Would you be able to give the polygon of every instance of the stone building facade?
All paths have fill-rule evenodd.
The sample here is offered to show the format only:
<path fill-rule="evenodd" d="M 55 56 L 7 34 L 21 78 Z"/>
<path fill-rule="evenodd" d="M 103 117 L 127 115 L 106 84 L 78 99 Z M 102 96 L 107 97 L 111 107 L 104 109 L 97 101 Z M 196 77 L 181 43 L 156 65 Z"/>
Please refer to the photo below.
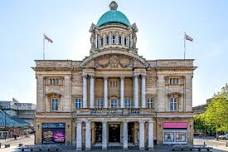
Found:
<path fill-rule="evenodd" d="M 106 149 L 110 146 L 121 146 L 124 150 L 131 146 L 136 146 L 140 149 L 153 148 L 154 144 L 171 144 L 192 143 L 193 136 L 192 103 L 192 84 L 193 72 L 196 67 L 193 64 L 193 59 L 178 59 L 148 60 L 139 55 L 136 46 L 138 29 L 135 23 L 131 25 L 127 17 L 121 12 L 117 10 L 118 6 L 116 2 L 112 2 L 109 6 L 110 10 L 103 14 L 96 25 L 92 24 L 89 30 L 91 34 L 90 43 L 91 43 L 90 56 L 86 57 L 82 61 L 68 60 L 36 60 L 36 66 L 33 68 L 36 74 L 37 86 L 37 107 L 35 128 L 36 130 L 35 144 L 59 143 L 76 145 L 77 150 L 90 149 L 97 146 Z"/>

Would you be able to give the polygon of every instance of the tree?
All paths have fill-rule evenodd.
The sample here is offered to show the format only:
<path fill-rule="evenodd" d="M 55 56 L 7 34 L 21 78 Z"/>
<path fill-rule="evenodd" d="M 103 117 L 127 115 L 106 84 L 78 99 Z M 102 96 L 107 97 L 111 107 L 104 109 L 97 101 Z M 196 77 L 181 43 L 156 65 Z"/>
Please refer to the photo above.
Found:
<path fill-rule="evenodd" d="M 211 126 L 211 127 L 215 128 L 216 132 L 228 132 L 228 93 L 224 92 L 226 93 L 222 92 L 224 93 L 220 93 L 213 98 L 212 101 L 207 108 L 207 109 L 204 114 L 205 116 L 205 120 L 206 124 Z"/>

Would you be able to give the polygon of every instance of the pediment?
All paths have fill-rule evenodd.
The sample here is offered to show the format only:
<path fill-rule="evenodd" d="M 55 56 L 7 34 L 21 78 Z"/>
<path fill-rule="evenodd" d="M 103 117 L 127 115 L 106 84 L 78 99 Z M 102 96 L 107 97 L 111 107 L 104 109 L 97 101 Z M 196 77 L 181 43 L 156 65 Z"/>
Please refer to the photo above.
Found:
<path fill-rule="evenodd" d="M 129 54 L 123 53 L 115 52 L 110 53 L 106 52 L 104 53 L 100 53 L 95 56 L 88 58 L 87 58 L 82 62 L 81 67 L 87 68 L 106 69 L 131 69 L 137 67 L 143 68 L 147 67 L 147 64 L 145 60 L 137 55 L 128 53 Z"/>

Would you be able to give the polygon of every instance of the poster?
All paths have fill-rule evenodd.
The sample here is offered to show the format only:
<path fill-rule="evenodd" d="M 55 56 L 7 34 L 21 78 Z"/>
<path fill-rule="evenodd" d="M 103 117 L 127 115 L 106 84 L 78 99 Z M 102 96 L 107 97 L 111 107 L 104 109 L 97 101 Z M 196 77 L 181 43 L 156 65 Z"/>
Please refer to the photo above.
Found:
<path fill-rule="evenodd" d="M 43 123 L 42 130 L 42 143 L 45 144 L 52 144 L 65 143 L 65 123 L 64 125 L 55 123 L 48 123 L 50 124 L 45 123 L 44 125 Z"/>

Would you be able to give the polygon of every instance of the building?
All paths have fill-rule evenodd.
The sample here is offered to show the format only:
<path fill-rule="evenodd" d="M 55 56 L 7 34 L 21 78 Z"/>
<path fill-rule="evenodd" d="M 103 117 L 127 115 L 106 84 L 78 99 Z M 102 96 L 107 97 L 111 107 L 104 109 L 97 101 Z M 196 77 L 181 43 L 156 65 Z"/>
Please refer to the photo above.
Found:
<path fill-rule="evenodd" d="M 194 115 L 204 113 L 206 110 L 208 106 L 211 102 L 213 98 L 210 98 L 206 100 L 206 104 L 204 104 L 193 107 L 193 111 Z"/>
<path fill-rule="evenodd" d="M 193 59 L 178 59 L 148 60 L 139 55 L 136 45 L 137 41 L 137 33 L 138 29 L 135 23 L 131 24 L 127 17 L 121 12 L 117 10 L 118 6 L 116 2 L 111 2 L 109 6 L 110 10 L 104 13 L 100 18 L 96 24 L 92 24 L 89 30 L 91 34 L 90 41 L 91 45 L 90 56 L 86 57 L 82 61 L 68 60 L 36 60 L 36 66 L 33 68 L 35 72 L 37 83 L 37 103 L 36 122 L 35 127 L 36 131 L 35 144 L 56 143 L 71 144 L 76 145 L 77 150 L 86 149 L 97 146 L 106 149 L 110 146 L 120 146 L 126 149 L 131 146 L 136 146 L 140 149 L 153 148 L 154 144 L 184 144 L 193 142 L 192 82 L 193 72 L 196 67 L 193 64 Z"/>
<path fill-rule="evenodd" d="M 0 109 L 4 112 L 10 117 L 15 119 L 20 120 L 20 119 L 27 122 L 32 126 L 33 124 L 33 119 L 34 121 L 36 107 L 35 104 L 29 103 L 21 103 L 14 98 L 13 97 L 12 101 L 0 101 Z"/>

